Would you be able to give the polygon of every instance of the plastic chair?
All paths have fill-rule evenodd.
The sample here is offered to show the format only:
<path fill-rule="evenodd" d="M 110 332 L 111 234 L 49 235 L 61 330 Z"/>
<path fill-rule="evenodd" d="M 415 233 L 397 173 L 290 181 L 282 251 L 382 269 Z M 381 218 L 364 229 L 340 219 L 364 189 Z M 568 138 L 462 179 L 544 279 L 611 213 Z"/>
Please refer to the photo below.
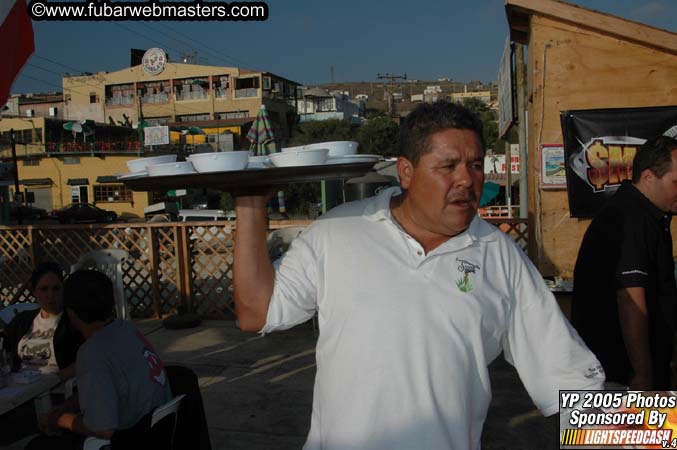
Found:
<path fill-rule="evenodd" d="M 77 270 L 90 269 L 95 269 L 107 275 L 113 283 L 117 317 L 121 319 L 129 320 L 130 319 L 126 304 L 123 279 L 122 264 L 129 256 L 128 251 L 117 249 L 109 249 L 107 250 L 95 250 L 82 255 L 77 263 L 71 267 L 71 273 Z"/>
<path fill-rule="evenodd" d="M 305 229 L 305 227 L 297 226 L 289 227 L 277 229 L 272 231 L 267 238 L 267 244 L 270 258 L 273 260 L 277 259 L 283 255 L 289 247 L 292 241 L 300 235 Z"/>
<path fill-rule="evenodd" d="M 118 434 L 128 434 L 122 439 L 125 444 L 132 442 L 139 444 L 142 438 L 153 440 L 149 435 L 156 434 L 165 438 L 169 437 L 169 444 L 168 449 L 174 449 L 174 437 L 176 430 L 178 421 L 180 405 L 186 395 L 180 395 L 164 404 L 159 406 L 151 413 L 149 428 L 152 433 L 148 433 L 148 425 L 143 423 L 145 418 L 141 420 L 140 427 L 136 426 L 129 430 L 124 430 L 116 431 L 112 439 L 108 440 L 94 437 L 89 437 L 84 441 L 83 450 L 99 450 L 105 448 L 113 448 L 117 447 L 115 443 Z M 164 448 L 155 440 L 156 445 L 151 448 Z M 167 428 L 158 429 L 163 423 Z M 145 448 L 141 444 L 138 448 Z M 167 422 L 163 420 L 167 418 Z M 139 440 L 135 439 L 138 436 Z"/>
<path fill-rule="evenodd" d="M 178 449 L 211 450 L 211 445 L 203 400 L 199 385 L 198 378 L 192 369 L 183 366 L 169 365 L 165 369 L 171 390 L 173 395 L 185 395 L 186 397 L 182 403 L 180 417 L 176 429 L 174 444 Z"/>

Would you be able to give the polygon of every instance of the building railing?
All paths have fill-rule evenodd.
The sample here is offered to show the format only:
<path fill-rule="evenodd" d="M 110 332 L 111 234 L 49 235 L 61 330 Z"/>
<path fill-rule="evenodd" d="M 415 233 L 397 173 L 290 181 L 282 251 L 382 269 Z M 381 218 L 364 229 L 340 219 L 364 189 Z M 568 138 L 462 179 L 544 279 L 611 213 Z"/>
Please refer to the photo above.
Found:
<path fill-rule="evenodd" d="M 234 222 L 178 222 L 157 224 L 59 225 L 0 226 L 0 307 L 11 303 L 32 301 L 27 282 L 34 267 L 42 261 L 55 261 L 68 270 L 83 255 L 91 250 L 116 248 L 126 250 L 130 256 L 122 265 L 126 301 L 133 317 L 160 317 L 179 311 L 192 311 L 204 317 L 217 318 L 233 317 L 234 313 L 232 281 Z M 513 237 L 520 246 L 525 245 L 528 235 L 526 221 L 518 220 L 491 220 L 499 228 Z M 270 230 L 292 226 L 308 226 L 312 221 L 271 221 Z"/>
<path fill-rule="evenodd" d="M 235 93 L 235 98 L 244 98 L 257 97 L 258 95 L 259 89 L 257 88 L 249 88 L 245 89 L 239 89 L 234 91 Z"/>
<path fill-rule="evenodd" d="M 121 97 L 106 97 L 106 106 L 124 106 L 135 105 L 136 101 L 134 96 L 125 96 Z"/>
<path fill-rule="evenodd" d="M 114 142 L 96 141 L 94 142 L 48 142 L 45 146 L 45 151 L 48 153 L 75 153 L 98 152 L 140 152 L 142 148 L 140 141 L 126 141 Z"/>

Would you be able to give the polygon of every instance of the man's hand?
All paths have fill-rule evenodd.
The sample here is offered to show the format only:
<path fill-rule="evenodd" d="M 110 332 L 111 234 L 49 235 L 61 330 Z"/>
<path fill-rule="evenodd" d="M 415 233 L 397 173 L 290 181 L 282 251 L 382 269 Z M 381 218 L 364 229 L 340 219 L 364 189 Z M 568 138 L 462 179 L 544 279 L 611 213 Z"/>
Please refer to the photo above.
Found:
<path fill-rule="evenodd" d="M 635 374 L 630 381 L 629 390 L 652 390 L 653 386 L 653 380 L 651 374 Z"/>
<path fill-rule="evenodd" d="M 635 375 L 630 384 L 630 389 L 652 390 L 652 374 L 651 355 L 648 334 L 648 315 L 644 288 L 639 287 L 621 288 L 617 291 L 618 311 L 620 324 L 626 350 Z"/>

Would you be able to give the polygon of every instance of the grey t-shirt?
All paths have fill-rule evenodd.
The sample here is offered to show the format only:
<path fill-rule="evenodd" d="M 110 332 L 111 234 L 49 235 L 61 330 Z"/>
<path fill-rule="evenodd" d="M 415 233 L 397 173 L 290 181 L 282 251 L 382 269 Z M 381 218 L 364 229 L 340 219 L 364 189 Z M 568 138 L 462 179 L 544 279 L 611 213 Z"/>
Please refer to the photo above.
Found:
<path fill-rule="evenodd" d="M 150 344 L 131 322 L 117 319 L 99 330 L 79 348 L 76 363 L 76 375 L 81 409 L 85 426 L 92 431 L 110 431 L 132 427 L 145 415 L 172 398 L 165 370 L 163 364 Z"/>

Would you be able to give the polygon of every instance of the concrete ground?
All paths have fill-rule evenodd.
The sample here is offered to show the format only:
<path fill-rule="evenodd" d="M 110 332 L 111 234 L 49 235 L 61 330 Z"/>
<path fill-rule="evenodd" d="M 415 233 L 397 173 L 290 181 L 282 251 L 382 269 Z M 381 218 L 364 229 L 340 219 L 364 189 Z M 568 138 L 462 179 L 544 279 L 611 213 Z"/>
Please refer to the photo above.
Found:
<path fill-rule="evenodd" d="M 301 449 L 309 429 L 315 368 L 315 336 L 310 322 L 287 331 L 273 333 L 263 337 L 256 334 L 240 332 L 233 321 L 204 321 L 200 327 L 184 330 L 166 330 L 158 320 L 144 320 L 136 323 L 157 349 L 165 364 L 180 364 L 193 368 L 200 380 L 213 449 L 226 450 Z M 482 447 L 486 450 L 546 450 L 558 448 L 558 424 L 541 416 L 533 405 L 513 368 L 500 357 L 490 368 L 493 391 L 493 398 L 484 428 Z"/>

